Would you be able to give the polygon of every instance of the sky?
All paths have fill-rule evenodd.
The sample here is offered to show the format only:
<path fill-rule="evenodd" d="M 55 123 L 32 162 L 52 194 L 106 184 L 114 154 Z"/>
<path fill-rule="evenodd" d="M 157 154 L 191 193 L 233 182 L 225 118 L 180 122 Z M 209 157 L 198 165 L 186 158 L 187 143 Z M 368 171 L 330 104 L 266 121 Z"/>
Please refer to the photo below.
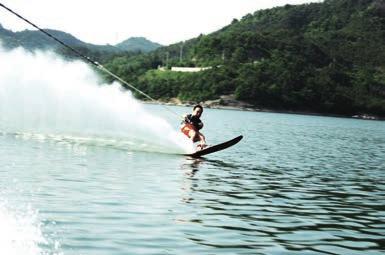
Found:
<path fill-rule="evenodd" d="M 231 23 L 232 19 L 240 19 L 244 16 L 261 9 L 266 9 L 287 4 L 300 4 L 312 2 L 323 2 L 319 0 L 107 0 L 1 0 L 0 3 L 11 9 L 40 27 L 60 30 L 71 34 L 85 42 L 96 44 L 115 44 L 131 37 L 145 37 L 151 41 L 166 45 L 191 39 L 202 34 L 209 34 Z M 7 29 L 14 31 L 19 31 L 27 29 L 33 30 L 34 28 L 7 11 L 0 7 L 0 24 Z"/>

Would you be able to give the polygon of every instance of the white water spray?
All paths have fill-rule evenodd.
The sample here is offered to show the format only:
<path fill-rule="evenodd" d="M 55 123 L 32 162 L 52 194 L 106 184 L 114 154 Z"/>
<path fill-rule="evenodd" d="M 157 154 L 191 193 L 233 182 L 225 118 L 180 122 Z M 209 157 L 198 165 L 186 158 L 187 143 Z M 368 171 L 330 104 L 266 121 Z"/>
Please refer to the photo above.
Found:
<path fill-rule="evenodd" d="M 48 244 L 48 242 L 45 238 L 42 233 L 40 224 L 37 218 L 37 212 L 31 208 L 24 208 L 20 210 L 10 207 L 8 202 L 0 197 L 0 240 L 1 254 L 14 255 L 38 255 L 49 254 L 39 246 Z"/>
<path fill-rule="evenodd" d="M 20 48 L 10 51 L 0 48 L 0 132 L 13 133 L 42 134 L 48 136 L 62 137 L 66 139 L 70 137 L 74 140 L 96 143 L 101 140 L 106 141 L 115 145 L 128 147 L 128 149 L 176 153 L 193 151 L 191 142 L 178 132 L 166 121 L 145 111 L 140 102 L 134 99 L 129 91 L 123 91 L 120 85 L 116 83 L 111 85 L 101 84 L 93 70 L 81 61 L 66 62 L 56 55 L 48 52 L 40 52 L 30 53 Z"/>

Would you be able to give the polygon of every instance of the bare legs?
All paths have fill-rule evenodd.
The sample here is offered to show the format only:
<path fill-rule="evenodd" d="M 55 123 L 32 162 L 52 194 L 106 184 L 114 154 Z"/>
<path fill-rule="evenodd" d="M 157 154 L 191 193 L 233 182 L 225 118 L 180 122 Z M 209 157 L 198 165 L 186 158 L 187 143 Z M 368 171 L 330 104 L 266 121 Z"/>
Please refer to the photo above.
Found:
<path fill-rule="evenodd" d="M 194 142 L 198 142 L 199 140 L 200 144 L 199 144 L 202 149 L 205 147 L 206 147 L 206 143 L 205 136 L 201 133 L 199 131 L 191 130 L 189 132 L 189 136 L 193 143 Z"/>

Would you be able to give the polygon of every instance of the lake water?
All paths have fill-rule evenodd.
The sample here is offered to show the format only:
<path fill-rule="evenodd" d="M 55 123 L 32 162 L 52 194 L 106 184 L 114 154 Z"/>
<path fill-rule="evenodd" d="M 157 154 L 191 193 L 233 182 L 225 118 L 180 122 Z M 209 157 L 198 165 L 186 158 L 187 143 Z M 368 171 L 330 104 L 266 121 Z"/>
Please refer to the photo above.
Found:
<path fill-rule="evenodd" d="M 35 255 L 39 254 L 90 255 L 157 254 L 368 254 L 385 254 L 385 122 L 313 116 L 206 109 L 202 118 L 205 124 L 204 131 L 209 144 L 215 144 L 242 134 L 245 138 L 235 146 L 202 159 L 191 159 L 173 154 L 139 151 L 132 147 L 113 142 L 87 141 L 35 134 L 3 132 L 0 137 L 0 254 Z M 147 111 L 166 119 L 177 129 L 179 122 L 161 106 L 145 105 Z M 190 112 L 190 108 L 170 107 L 178 113 Z"/>

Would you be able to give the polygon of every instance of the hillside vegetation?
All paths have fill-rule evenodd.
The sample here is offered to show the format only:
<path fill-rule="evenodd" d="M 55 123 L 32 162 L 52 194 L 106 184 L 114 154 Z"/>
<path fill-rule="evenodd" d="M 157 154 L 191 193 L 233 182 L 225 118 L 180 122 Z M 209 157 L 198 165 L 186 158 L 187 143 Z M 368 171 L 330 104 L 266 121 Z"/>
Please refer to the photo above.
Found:
<path fill-rule="evenodd" d="M 350 115 L 366 113 L 385 116 L 385 0 L 326 0 L 322 3 L 316 3 L 294 6 L 288 5 L 249 14 L 214 33 L 200 36 L 190 40 L 158 49 L 148 54 L 115 57 L 106 62 L 105 66 L 153 97 L 164 99 L 176 97 L 182 100 L 199 101 L 218 98 L 220 95 L 235 94 L 236 98 L 250 103 L 257 107 L 279 110 L 288 110 Z M 195 73 L 184 73 L 156 70 L 158 66 L 187 66 L 212 67 L 211 69 Z"/>

